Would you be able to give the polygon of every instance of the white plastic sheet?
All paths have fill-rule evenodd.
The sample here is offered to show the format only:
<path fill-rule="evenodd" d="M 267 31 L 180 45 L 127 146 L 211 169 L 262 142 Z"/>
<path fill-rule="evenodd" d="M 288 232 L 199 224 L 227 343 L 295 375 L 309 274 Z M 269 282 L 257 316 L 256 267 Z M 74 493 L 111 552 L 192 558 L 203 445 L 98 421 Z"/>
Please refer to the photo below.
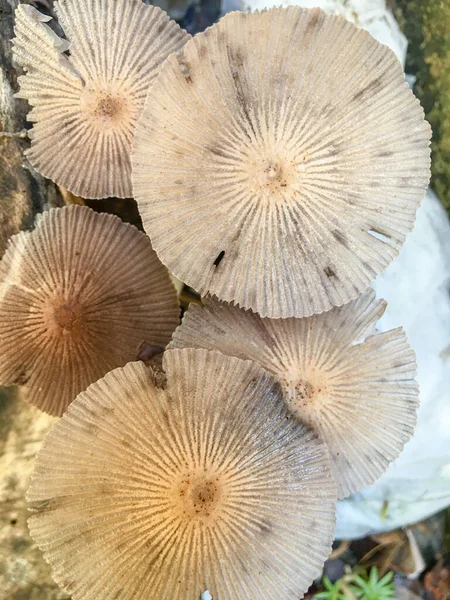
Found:
<path fill-rule="evenodd" d="M 378 296 L 387 299 L 388 309 L 379 324 L 382 331 L 403 325 L 417 358 L 421 403 L 416 431 L 399 458 L 376 483 L 362 492 L 338 503 L 338 512 L 336 536 L 340 538 L 357 538 L 373 532 L 385 531 L 421 520 L 450 505 L 450 224 L 444 209 L 434 194 L 430 190 L 418 212 L 415 228 L 407 240 L 400 254 L 383 275 L 379 276 L 374 285 Z"/>

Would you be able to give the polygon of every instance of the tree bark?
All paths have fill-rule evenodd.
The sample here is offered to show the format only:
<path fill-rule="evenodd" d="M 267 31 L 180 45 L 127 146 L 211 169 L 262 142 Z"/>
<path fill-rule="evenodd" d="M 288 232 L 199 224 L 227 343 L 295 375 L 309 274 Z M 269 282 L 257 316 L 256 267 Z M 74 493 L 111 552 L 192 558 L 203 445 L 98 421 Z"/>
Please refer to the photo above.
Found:
<path fill-rule="evenodd" d="M 3 255 L 10 237 L 23 229 L 31 228 L 37 214 L 50 207 L 63 205 L 63 201 L 58 189 L 54 184 L 37 173 L 31 166 L 24 154 L 30 143 L 26 135 L 27 124 L 26 117 L 29 107 L 26 101 L 17 99 L 13 96 L 18 90 L 17 78 L 19 74 L 13 63 L 11 48 L 11 40 L 14 35 L 14 10 L 20 2 L 16 0 L 0 0 L 0 165 L 0 257 Z M 47 4 L 51 9 L 51 3 L 42 3 L 37 8 L 42 9 Z"/>

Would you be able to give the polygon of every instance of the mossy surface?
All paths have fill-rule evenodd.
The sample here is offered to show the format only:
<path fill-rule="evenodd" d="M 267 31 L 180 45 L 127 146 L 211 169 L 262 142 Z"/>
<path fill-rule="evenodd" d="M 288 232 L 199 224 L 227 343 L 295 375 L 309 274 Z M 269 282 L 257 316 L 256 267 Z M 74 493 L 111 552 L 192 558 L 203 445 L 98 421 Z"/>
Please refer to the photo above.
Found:
<path fill-rule="evenodd" d="M 413 74 L 416 78 L 414 90 L 421 102 L 433 130 L 432 146 L 432 175 L 431 184 L 450 215 L 450 0 L 397 0 L 396 16 L 409 42 L 406 66 L 406 72 Z"/>

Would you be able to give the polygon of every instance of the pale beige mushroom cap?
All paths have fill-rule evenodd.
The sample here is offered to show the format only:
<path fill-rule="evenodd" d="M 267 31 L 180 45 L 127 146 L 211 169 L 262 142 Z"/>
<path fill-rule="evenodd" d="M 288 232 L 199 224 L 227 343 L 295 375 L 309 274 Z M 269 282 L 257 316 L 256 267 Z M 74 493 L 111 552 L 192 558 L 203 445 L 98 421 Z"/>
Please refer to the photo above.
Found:
<path fill-rule="evenodd" d="M 172 333 L 179 322 L 179 310 L 176 293 L 166 269 L 159 261 L 147 237 L 132 226 L 111 215 L 99 214 L 86 207 L 73 206 L 51 210 L 41 215 L 33 232 L 23 232 L 13 237 L 0 265 L 0 384 L 5 385 L 26 384 L 26 399 L 42 410 L 60 416 L 77 394 L 111 370 L 138 358 L 140 346 L 144 342 L 163 347 L 169 342 Z"/>
<path fill-rule="evenodd" d="M 156 387 L 150 370 L 141 363 L 131 363 L 108 374 L 79 395 L 45 440 L 37 460 L 28 497 L 36 514 L 29 519 L 30 531 L 52 567 L 55 580 L 76 600 L 98 600 L 117 598 L 124 600 L 197 600 L 207 588 L 215 599 L 296 600 L 307 590 L 329 553 L 333 535 L 336 491 L 325 446 L 314 432 L 287 415 L 279 384 L 258 365 L 214 352 L 188 349 L 167 351 L 163 361 L 167 379 L 164 389 Z"/>
<path fill-rule="evenodd" d="M 206 300 L 204 308 L 191 304 L 168 347 L 183 347 L 216 348 L 225 354 L 256 361 L 276 377 L 283 387 L 287 406 L 297 418 L 313 427 L 328 445 L 334 476 L 337 482 L 339 497 L 343 498 L 373 483 L 398 456 L 414 432 L 418 403 L 418 385 L 414 379 L 417 371 L 414 352 L 409 345 L 404 331 L 400 328 L 383 333 L 375 333 L 376 323 L 385 310 L 386 302 L 375 299 L 375 293 L 371 290 L 349 304 L 319 315 L 301 319 L 264 319 L 254 313 L 212 300 Z"/>
<path fill-rule="evenodd" d="M 179 278 L 204 295 L 210 293 L 271 318 L 301 317 L 322 312 L 355 299 L 397 254 L 413 222 L 429 181 L 429 128 L 422 109 L 405 82 L 401 66 L 393 52 L 344 19 L 320 11 L 291 7 L 256 13 L 230 13 L 216 25 L 189 41 L 179 54 L 171 56 L 163 66 L 138 123 L 133 148 L 133 187 L 145 228 L 161 260 Z"/>
<path fill-rule="evenodd" d="M 51 19 L 28 5 L 19 5 L 16 11 L 15 35 L 13 51 L 16 62 L 25 69 L 26 75 L 19 77 L 20 90 L 18 97 L 25 98 L 33 107 L 28 117 L 34 124 L 31 134 L 32 144 L 26 154 L 32 164 L 39 172 L 75 194 L 88 198 L 123 197 L 132 196 L 130 153 L 135 124 L 142 108 L 148 89 L 168 55 L 180 49 L 190 36 L 184 31 L 161 10 L 137 0 L 61 0 L 55 3 L 55 9 L 68 41 L 61 39 L 44 23 Z M 64 53 L 69 49 L 70 55 Z"/>

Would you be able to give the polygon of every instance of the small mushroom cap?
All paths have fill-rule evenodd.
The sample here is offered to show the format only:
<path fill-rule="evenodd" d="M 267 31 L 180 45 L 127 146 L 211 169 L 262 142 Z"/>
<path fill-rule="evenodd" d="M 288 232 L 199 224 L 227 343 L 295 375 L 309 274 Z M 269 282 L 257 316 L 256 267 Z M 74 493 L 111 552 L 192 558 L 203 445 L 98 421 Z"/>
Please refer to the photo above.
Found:
<path fill-rule="evenodd" d="M 340 499 L 373 483 L 398 456 L 414 432 L 418 403 L 418 386 L 415 380 L 416 370 L 415 354 L 409 345 L 404 331 L 400 328 L 383 333 L 375 333 L 376 323 L 385 311 L 386 302 L 375 299 L 375 293 L 371 290 L 350 303 L 323 314 L 301 319 L 264 319 L 254 313 L 210 299 L 205 301 L 205 308 L 191 304 L 180 325 L 175 332 L 169 348 L 183 347 L 216 348 L 225 354 L 256 361 L 276 377 L 282 385 L 287 406 L 296 417 L 318 431 L 329 449 L 334 476 L 337 482 Z"/>
<path fill-rule="evenodd" d="M 163 347 L 169 342 L 172 333 L 179 322 L 179 308 L 176 293 L 165 267 L 160 263 L 147 237 L 141 232 L 112 215 L 99 214 L 86 207 L 74 205 L 45 212 L 38 220 L 34 231 L 21 233 L 13 237 L 0 265 L 0 381 L 1 385 L 24 384 L 27 389 L 27 400 L 42 410 L 54 415 L 61 415 L 77 394 L 111 370 L 138 358 L 138 352 L 144 342 Z"/>
<path fill-rule="evenodd" d="M 290 6 L 257 13 L 230 13 L 210 29 L 189 41 L 178 55 L 173 55 L 165 62 L 137 125 L 132 155 L 134 192 L 145 227 L 160 258 L 176 276 L 203 295 L 210 294 L 273 318 L 310 316 L 354 300 L 393 259 L 413 225 L 416 211 L 428 185 L 430 128 L 419 103 L 405 83 L 403 71 L 393 52 L 341 17 Z"/>
<path fill-rule="evenodd" d="M 25 69 L 26 75 L 19 77 L 20 91 L 18 97 L 25 98 L 33 107 L 28 117 L 34 124 L 31 134 L 32 144 L 26 155 L 37 170 L 73 193 L 87 198 L 128 197 L 132 195 L 130 154 L 135 125 L 150 85 L 169 54 L 180 49 L 190 36 L 158 8 L 146 5 L 140 0 L 61 0 L 54 4 L 59 20 L 69 41 L 60 39 L 45 23 L 51 19 L 28 5 L 19 5 L 16 11 L 15 35 L 13 51 L 16 62 Z M 69 49 L 71 55 L 62 54 Z"/>
<path fill-rule="evenodd" d="M 167 378 L 164 390 L 155 386 L 151 370 L 137 362 L 113 371 L 81 393 L 47 437 L 37 459 L 27 499 L 33 503 L 35 513 L 29 520 L 30 531 L 52 567 L 54 579 L 76 600 L 119 598 L 123 600 L 198 600 L 206 588 L 219 600 L 286 598 L 292 600 L 300 598 L 320 571 L 329 553 L 333 535 L 336 492 L 326 448 L 314 432 L 288 416 L 279 384 L 258 365 L 205 350 L 185 349 L 166 352 L 163 362 Z"/>

